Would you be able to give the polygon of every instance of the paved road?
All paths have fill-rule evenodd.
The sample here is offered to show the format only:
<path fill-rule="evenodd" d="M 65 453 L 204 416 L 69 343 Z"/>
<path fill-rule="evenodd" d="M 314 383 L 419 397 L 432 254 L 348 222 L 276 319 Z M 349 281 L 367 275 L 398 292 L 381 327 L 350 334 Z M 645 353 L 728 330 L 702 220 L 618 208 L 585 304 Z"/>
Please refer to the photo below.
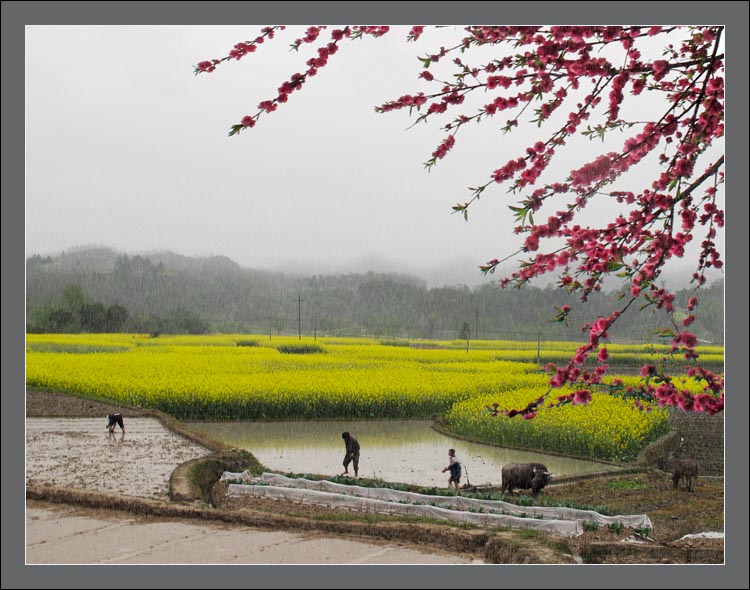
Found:
<path fill-rule="evenodd" d="M 134 517 L 122 513 L 95 511 L 28 501 L 26 513 L 26 564 L 33 564 L 272 564 L 460 564 L 483 563 L 479 560 L 442 552 L 426 552 L 414 547 L 388 543 L 356 541 L 340 537 L 261 530 L 243 526 Z"/>

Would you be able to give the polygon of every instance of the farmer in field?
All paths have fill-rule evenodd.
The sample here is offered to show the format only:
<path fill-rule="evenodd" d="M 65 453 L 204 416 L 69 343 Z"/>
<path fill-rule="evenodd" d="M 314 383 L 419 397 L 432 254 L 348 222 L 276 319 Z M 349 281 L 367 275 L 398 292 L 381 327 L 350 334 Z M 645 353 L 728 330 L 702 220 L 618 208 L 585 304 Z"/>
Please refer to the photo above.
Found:
<path fill-rule="evenodd" d="M 358 467 L 360 455 L 360 446 L 357 440 L 347 432 L 341 433 L 345 443 L 346 453 L 343 461 L 344 471 L 341 475 L 349 475 L 348 468 L 349 463 L 353 464 L 355 474 L 355 478 L 358 477 Z"/>
<path fill-rule="evenodd" d="M 450 490 L 452 484 L 454 484 L 457 493 L 459 490 L 459 484 L 461 476 L 461 465 L 455 453 L 455 449 L 449 449 L 448 453 L 449 457 L 449 465 L 441 471 L 443 472 L 450 471 L 450 476 L 448 482 L 448 487 Z"/>
<path fill-rule="evenodd" d="M 110 433 L 113 433 L 116 425 L 119 425 L 124 436 L 125 431 L 123 419 L 121 413 L 117 412 L 118 413 L 108 414 L 107 417 L 107 423 L 106 427 Z"/>

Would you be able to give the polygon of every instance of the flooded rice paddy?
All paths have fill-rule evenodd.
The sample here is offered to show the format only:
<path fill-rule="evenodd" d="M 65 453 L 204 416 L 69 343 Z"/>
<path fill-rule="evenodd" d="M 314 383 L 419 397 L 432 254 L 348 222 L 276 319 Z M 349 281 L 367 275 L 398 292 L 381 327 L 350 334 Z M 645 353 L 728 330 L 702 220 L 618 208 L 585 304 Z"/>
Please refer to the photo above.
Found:
<path fill-rule="evenodd" d="M 616 469 L 615 465 L 497 447 L 464 441 L 441 434 L 432 429 L 431 420 L 391 420 L 385 421 L 186 422 L 188 428 L 232 446 L 250 451 L 268 468 L 276 471 L 328 475 L 339 475 L 343 470 L 344 444 L 341 433 L 348 430 L 361 444 L 359 476 L 424 486 L 447 486 L 449 473 L 440 471 L 448 465 L 448 449 L 453 447 L 464 468 L 461 483 L 499 485 L 502 465 L 513 462 L 541 462 L 556 476 L 560 476 Z M 351 464 L 348 471 L 353 475 Z"/>

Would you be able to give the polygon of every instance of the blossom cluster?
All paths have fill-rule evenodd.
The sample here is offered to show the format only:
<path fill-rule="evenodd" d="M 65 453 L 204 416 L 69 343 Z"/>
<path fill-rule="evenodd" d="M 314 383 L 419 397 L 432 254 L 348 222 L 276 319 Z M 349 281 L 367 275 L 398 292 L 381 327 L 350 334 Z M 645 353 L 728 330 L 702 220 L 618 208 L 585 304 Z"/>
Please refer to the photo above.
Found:
<path fill-rule="evenodd" d="M 550 367 L 551 388 L 576 384 L 576 390 L 556 403 L 586 404 L 591 386 L 600 383 L 607 371 L 607 351 L 598 347 L 625 309 L 636 301 L 671 313 L 673 325 L 661 332 L 672 337 L 673 353 L 683 354 L 721 402 L 711 403 L 690 393 L 676 393 L 668 388 L 669 375 L 658 369 L 663 382 L 659 387 L 643 386 L 640 393 L 662 403 L 709 412 L 723 406 L 723 380 L 710 376 L 701 368 L 694 335 L 685 330 L 696 320 L 693 312 L 675 321 L 674 293 L 656 284 L 671 259 L 684 257 L 688 244 L 704 231 L 693 280 L 700 288 L 708 268 L 722 268 L 724 263 L 716 243 L 717 232 L 725 225 L 718 187 L 724 182 L 724 156 L 715 157 L 711 149 L 724 134 L 724 63 L 722 26 L 469 26 L 452 46 L 436 49 L 419 58 L 423 67 L 418 79 L 432 89 L 406 93 L 375 108 L 381 113 L 408 109 L 418 121 L 439 120 L 448 132 L 424 166 L 431 168 L 455 149 L 457 134 L 470 122 L 494 122 L 501 112 L 507 117 L 502 132 L 514 132 L 525 115 L 531 124 L 553 126 L 546 140 L 518 144 L 522 152 L 494 166 L 482 182 L 474 184 L 469 200 L 452 208 L 468 219 L 468 210 L 490 186 L 505 185 L 511 193 L 524 195 L 512 209 L 516 218 L 515 233 L 523 236 L 519 251 L 528 256 L 516 271 L 501 280 L 501 286 L 520 286 L 546 273 L 559 272 L 560 287 L 579 292 L 583 303 L 614 273 L 623 280 L 624 307 L 583 327 L 590 335 L 589 343 L 580 347 L 566 365 Z M 291 47 L 317 46 L 304 72 L 295 73 L 279 87 L 277 96 L 258 103 L 257 112 L 243 117 L 229 135 L 254 127 L 262 113 L 271 113 L 324 67 L 341 46 L 341 41 L 383 36 L 391 30 L 386 26 L 352 26 L 332 27 L 310 27 Z M 602 139 L 615 130 L 627 134 L 618 151 L 595 154 L 563 178 L 547 179 L 551 166 L 574 136 Z M 612 199 L 624 207 L 614 218 L 595 228 L 579 222 L 579 213 L 596 199 Z M 196 72 L 212 72 L 221 61 L 242 58 L 282 27 L 268 27 L 254 41 L 237 43 L 226 58 L 198 63 Z M 661 98 L 660 105 L 641 120 L 624 119 L 626 102 L 645 95 Z M 629 191 L 613 186 L 649 158 L 661 167 L 654 178 L 639 178 Z M 478 47 L 497 47 L 497 57 L 484 63 L 469 63 L 470 49 Z M 454 75 L 443 81 L 432 66 L 453 56 Z M 406 40 L 414 43 L 424 37 L 425 26 L 411 26 Z M 485 93 L 480 106 L 467 110 L 467 96 L 477 92 Z M 589 354 L 596 353 L 599 365 L 594 371 L 584 371 L 581 367 Z M 479 268 L 493 273 L 504 259 L 496 258 Z M 537 405 L 514 410 L 525 418 L 533 417 Z M 546 206 L 550 209 L 545 221 L 535 222 L 534 215 Z M 662 51 L 652 51 L 656 39 L 664 40 Z"/>

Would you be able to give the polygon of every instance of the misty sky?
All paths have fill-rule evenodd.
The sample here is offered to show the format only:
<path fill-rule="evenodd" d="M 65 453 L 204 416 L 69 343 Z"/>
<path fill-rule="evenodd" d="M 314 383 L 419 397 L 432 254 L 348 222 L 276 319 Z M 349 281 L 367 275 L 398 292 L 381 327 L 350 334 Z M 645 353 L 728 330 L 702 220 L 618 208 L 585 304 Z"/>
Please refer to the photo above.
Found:
<path fill-rule="evenodd" d="M 340 52 L 286 104 L 238 137 L 226 137 L 230 125 L 257 111 L 259 101 L 275 97 L 277 88 L 314 53 L 309 45 L 290 53 L 289 46 L 305 28 L 291 27 L 240 61 L 228 62 L 212 73 L 194 76 L 192 66 L 205 59 L 224 57 L 236 42 L 256 37 L 261 25 L 237 27 L 197 26 L 31 26 L 26 29 L 26 254 L 52 254 L 81 245 L 105 245 L 127 253 L 167 250 L 194 256 L 226 255 L 245 267 L 301 270 L 380 270 L 383 259 L 399 263 L 398 271 L 437 267 L 448 263 L 481 281 L 478 264 L 513 253 L 522 241 L 512 232 L 511 195 L 495 184 L 470 212 L 469 223 L 451 212 L 451 206 L 470 198 L 466 187 L 486 182 L 493 171 L 537 141 L 546 139 L 554 126 L 523 125 L 509 136 L 499 132 L 507 117 L 502 115 L 459 132 L 454 150 L 428 173 L 422 166 L 445 135 L 434 122 L 407 129 L 413 122 L 404 111 L 377 115 L 372 107 L 407 93 L 434 88 L 416 77 L 422 70 L 417 57 L 456 43 L 462 30 L 458 27 L 426 32 L 418 44 L 404 42 L 409 27 L 397 27 L 383 38 L 344 43 Z M 570 145 L 543 179 L 562 182 L 568 171 L 594 159 L 601 151 L 618 150 L 627 135 L 618 134 L 607 143 L 581 141 Z M 613 215 L 612 203 L 601 203 L 586 212 L 582 220 L 596 225 Z M 454 112 L 471 114 L 488 99 L 484 93 Z M 647 162 L 635 181 L 652 180 L 656 168 Z M 477 52 L 473 63 L 486 63 L 488 54 Z M 624 109 L 623 116 L 640 116 L 638 111 Z M 433 73 L 453 71 L 448 63 Z M 640 189 L 638 182 L 619 188 Z"/>

